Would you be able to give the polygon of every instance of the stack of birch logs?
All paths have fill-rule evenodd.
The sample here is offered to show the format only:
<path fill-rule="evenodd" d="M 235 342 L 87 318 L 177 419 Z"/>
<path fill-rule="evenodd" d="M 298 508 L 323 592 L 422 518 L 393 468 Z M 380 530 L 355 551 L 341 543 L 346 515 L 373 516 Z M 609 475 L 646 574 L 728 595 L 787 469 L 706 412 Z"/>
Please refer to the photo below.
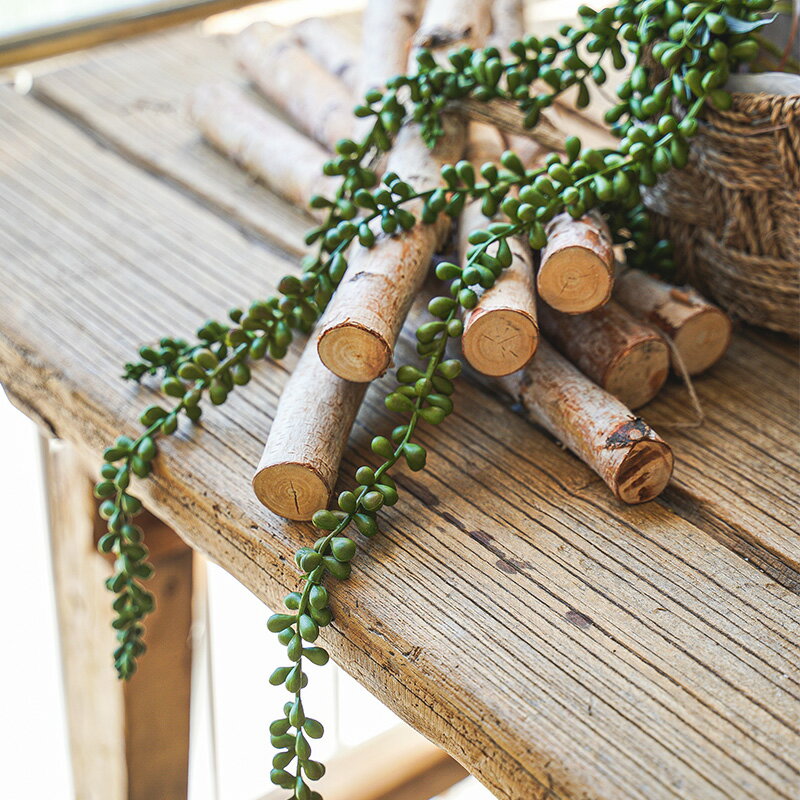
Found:
<path fill-rule="evenodd" d="M 593 211 L 577 221 L 563 213 L 549 222 L 547 246 L 535 253 L 523 237 L 512 241 L 513 263 L 464 318 L 463 356 L 475 371 L 493 378 L 527 410 L 529 416 L 597 472 L 621 502 L 640 503 L 656 497 L 669 482 L 673 465 L 672 450 L 633 410 L 647 403 L 661 390 L 671 365 L 692 376 L 704 371 L 723 355 L 732 330 L 727 316 L 690 289 L 670 286 L 644 273 L 618 264 L 606 221 Z M 360 123 L 351 110 L 367 89 L 382 87 L 391 76 L 415 69 L 415 49 L 425 46 L 439 58 L 462 45 L 504 47 L 524 33 L 519 0 L 428 0 L 423 9 L 420 0 L 370 0 L 365 13 L 363 45 L 348 28 L 314 18 L 284 30 L 259 22 L 239 34 L 234 44 L 238 63 L 261 99 L 231 84 L 200 87 L 191 100 L 191 115 L 207 141 L 289 202 L 307 209 L 312 194 L 332 195 L 336 187 L 321 169 L 340 139 L 357 137 Z M 454 241 L 463 260 L 469 232 L 487 224 L 478 204 L 466 207 L 454 232 L 448 217 L 395 235 L 378 234 L 374 248 L 351 247 L 349 267 L 284 390 L 254 482 L 256 494 L 269 509 L 291 519 L 306 520 L 326 505 L 334 488 L 341 455 L 368 383 L 389 369 L 400 330 L 436 253 Z M 381 170 L 391 170 L 419 190 L 440 185 L 440 167 L 464 157 L 479 163 L 499 160 L 503 150 L 512 149 L 528 164 L 535 164 L 570 133 L 578 132 L 586 143 L 598 137 L 598 128 L 555 106 L 535 139 L 492 126 L 490 109 L 482 109 L 480 122 L 449 113 L 444 119 L 445 134 L 432 152 L 424 145 L 414 122 L 404 124 Z"/>

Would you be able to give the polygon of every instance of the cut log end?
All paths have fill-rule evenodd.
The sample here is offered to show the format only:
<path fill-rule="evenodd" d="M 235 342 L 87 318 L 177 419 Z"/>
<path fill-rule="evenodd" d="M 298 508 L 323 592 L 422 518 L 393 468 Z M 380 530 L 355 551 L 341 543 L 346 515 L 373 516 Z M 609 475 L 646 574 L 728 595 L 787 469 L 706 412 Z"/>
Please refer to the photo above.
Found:
<path fill-rule="evenodd" d="M 329 370 L 343 379 L 358 383 L 366 383 L 383 375 L 391 364 L 391 346 L 377 332 L 352 323 L 345 323 L 323 331 L 318 341 L 318 351 L 320 359 Z"/>
<path fill-rule="evenodd" d="M 280 462 L 263 468 L 256 473 L 252 482 L 255 493 L 261 502 L 271 511 L 283 517 L 297 521 L 309 521 L 317 510 L 327 506 L 331 490 L 311 465 L 294 462 Z"/>
<path fill-rule="evenodd" d="M 531 316 L 514 309 L 496 309 L 488 313 L 473 318 L 464 333 L 462 344 L 464 356 L 472 367 L 483 374 L 495 377 L 506 376 L 524 367 L 532 358 L 536 350 L 538 342 L 538 328 Z"/>
<path fill-rule="evenodd" d="M 632 446 L 619 465 L 613 484 L 616 497 L 627 504 L 637 504 L 646 502 L 655 498 L 665 489 L 672 475 L 674 462 L 672 451 L 668 445 L 662 441 L 644 440 Z"/>
<path fill-rule="evenodd" d="M 730 320 L 720 309 L 709 307 L 700 311 L 685 322 L 674 336 L 674 343 L 689 374 L 696 375 L 706 370 L 719 360 L 727 349 L 730 342 L 732 327 Z M 675 368 L 679 370 L 679 365 L 675 364 Z"/>
<path fill-rule="evenodd" d="M 668 375 L 670 363 L 670 350 L 662 339 L 653 338 L 637 342 L 619 355 L 607 368 L 603 381 L 603 388 L 618 398 L 625 406 L 634 409 L 646 404 L 655 397 L 664 384 Z"/>
<path fill-rule="evenodd" d="M 689 374 L 695 375 L 709 368 L 720 359 L 730 344 L 732 327 L 729 317 L 720 309 L 710 303 L 691 287 L 675 287 L 637 269 L 620 269 L 614 289 L 615 298 L 635 316 L 657 327 L 672 340 L 683 364 Z M 682 373 L 680 361 L 673 355 L 672 363 L 676 372 Z"/>
<path fill-rule="evenodd" d="M 541 266 L 537 278 L 537 290 L 539 295 L 547 304 L 561 312 L 573 314 L 585 313 L 601 306 L 609 300 L 613 284 L 613 277 L 607 263 L 593 251 L 582 248 L 572 247 L 562 252 L 553 253 Z"/>

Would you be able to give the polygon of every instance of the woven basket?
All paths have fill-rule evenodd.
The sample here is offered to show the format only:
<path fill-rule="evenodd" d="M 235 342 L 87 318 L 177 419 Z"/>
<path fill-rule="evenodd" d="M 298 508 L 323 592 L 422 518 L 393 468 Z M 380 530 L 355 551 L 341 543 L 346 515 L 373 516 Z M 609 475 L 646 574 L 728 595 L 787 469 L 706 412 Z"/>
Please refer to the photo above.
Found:
<path fill-rule="evenodd" d="M 797 337 L 800 333 L 800 95 L 784 96 L 736 93 L 730 111 L 708 110 L 698 133 L 692 141 L 690 163 L 685 169 L 668 171 L 645 195 L 645 202 L 652 214 L 658 234 L 673 241 L 678 277 L 712 297 L 738 319 Z"/>

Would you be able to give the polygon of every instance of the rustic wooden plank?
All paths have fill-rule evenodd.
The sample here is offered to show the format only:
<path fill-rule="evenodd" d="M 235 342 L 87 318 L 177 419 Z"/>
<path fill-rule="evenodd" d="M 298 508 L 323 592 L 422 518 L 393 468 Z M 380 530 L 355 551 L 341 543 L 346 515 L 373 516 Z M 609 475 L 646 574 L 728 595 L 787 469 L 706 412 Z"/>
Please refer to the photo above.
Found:
<path fill-rule="evenodd" d="M 191 661 L 192 551 L 162 522 L 147 514 L 141 520 L 157 572 L 149 587 L 157 598 L 157 609 L 147 621 L 148 659 L 142 661 L 136 680 L 123 685 L 110 667 L 109 654 L 116 644 L 111 625 L 113 614 L 104 582 L 111 573 L 111 561 L 96 552 L 96 534 L 102 527 L 91 492 L 92 485 L 84 457 L 70 444 L 56 440 L 43 442 L 51 537 L 52 563 L 57 604 L 75 796 L 89 800 L 150 800 L 156 797 L 187 798 L 188 784 Z"/>
<path fill-rule="evenodd" d="M 190 732 L 191 661 L 193 582 L 193 552 L 169 527 L 151 515 L 146 515 L 141 522 L 156 572 L 149 586 L 156 598 L 157 609 L 146 623 L 149 658 L 141 661 L 135 679 L 124 685 L 126 716 L 126 759 L 128 767 L 128 800 L 151 800 L 159 797 L 181 799 L 188 797 Z"/>
<path fill-rule="evenodd" d="M 42 450 L 45 468 L 54 587 L 59 623 L 62 668 L 74 791 L 76 796 L 92 800 L 125 800 L 127 793 L 127 772 L 124 735 L 124 705 L 122 688 L 109 666 L 109 648 L 113 648 L 115 639 L 110 626 L 113 614 L 103 582 L 111 573 L 110 564 L 95 550 L 94 523 L 95 506 L 85 464 L 73 447 L 64 442 L 42 439 Z"/>
<path fill-rule="evenodd" d="M 786 345 L 751 337 L 736 339 L 730 355 L 708 375 L 696 380 L 702 403 L 709 408 L 709 420 L 701 430 L 664 428 L 678 455 L 675 482 L 665 499 L 676 509 L 788 587 L 798 588 L 795 572 L 800 568 L 800 542 L 796 534 L 800 449 L 795 429 L 784 424 L 796 410 L 797 357 L 788 355 Z M 244 205 L 230 206 L 224 199 L 237 191 L 243 175 L 219 163 L 219 157 L 181 128 L 181 146 L 167 146 L 176 123 L 172 116 L 128 111 L 131 104 L 147 109 L 188 93 L 192 86 L 207 80 L 208 69 L 220 75 L 230 75 L 232 57 L 218 39 L 180 30 L 165 36 L 89 54 L 85 63 L 45 76 L 37 84 L 37 95 L 81 121 L 125 154 L 137 153 L 150 169 L 179 181 L 217 208 L 226 209 L 239 225 L 250 226 L 252 219 L 246 200 L 258 202 L 265 189 L 250 186 L 253 198 L 243 198 Z M 666 397 L 645 412 L 654 419 L 685 420 L 689 410 L 683 393 L 674 384 Z M 758 392 L 736 394 L 736 386 L 773 384 L 777 373 L 782 373 L 782 382 L 764 397 Z M 781 367 L 776 347 L 791 359 L 788 367 Z M 776 476 L 769 472 L 775 459 L 783 466 Z M 770 415 L 767 407 L 778 402 L 777 416 Z M 196 154 L 187 170 L 187 149 Z M 269 236 L 273 220 L 259 230 Z M 299 234 L 291 230 L 295 245 L 299 248 Z M 173 70 L 174 58 L 180 59 L 181 68 Z"/>
<path fill-rule="evenodd" d="M 501 798 L 532 797 L 551 785 L 553 798 L 791 798 L 799 784 L 797 596 L 661 504 L 623 509 L 586 468 L 478 386 L 464 383 L 457 394 L 458 411 L 445 427 L 421 433 L 432 454 L 426 478 L 400 473 L 403 501 L 385 514 L 384 535 L 364 545 L 353 578 L 335 591 L 336 622 L 324 635 L 338 663 L 422 732 L 443 746 Z M 15 400 L 64 436 L 97 449 L 119 432 L 133 432 L 136 412 L 154 397 L 150 389 L 123 385 L 116 376 L 139 342 L 168 332 L 187 335 L 201 318 L 268 291 L 291 263 L 106 150 L 33 100 L 4 92 L 0 96 L 0 238 L 9 277 L 0 287 L 0 376 Z M 291 552 L 311 535 L 307 526 L 286 523 L 263 510 L 253 497 L 248 483 L 287 371 L 265 363 L 250 386 L 207 415 L 206 423 L 166 442 L 146 501 L 173 527 L 273 606 L 296 580 Z M 369 434 L 395 424 L 379 399 L 388 379 L 369 392 L 345 459 L 345 471 L 369 459 Z M 781 397 L 789 391 L 785 373 L 768 378 Z M 758 383 L 743 373 L 740 394 L 754 394 Z M 766 413 L 779 421 L 785 407 L 776 401 Z"/>
<path fill-rule="evenodd" d="M 766 570 L 778 580 L 797 590 L 796 574 L 800 566 L 800 539 L 798 535 L 798 484 L 800 480 L 800 440 L 786 423 L 796 417 L 798 409 L 798 371 L 796 358 L 789 362 L 772 350 L 762 337 L 753 333 L 735 337 L 728 355 L 712 371 L 694 380 L 707 419 L 701 428 L 682 428 L 668 431 L 668 438 L 681 455 L 673 484 L 664 499 L 675 509 Z M 657 419 L 691 419 L 693 412 L 675 378 L 669 392 L 643 412 Z M 775 380 L 780 375 L 790 380 Z"/>
<path fill-rule="evenodd" d="M 242 172 L 204 141 L 186 113 L 187 98 L 197 85 L 224 80 L 243 84 L 224 37 L 203 35 L 197 28 L 175 31 L 94 49 L 75 68 L 75 74 L 61 70 L 35 78 L 34 90 L 38 96 L 63 111 L 140 166 L 193 193 L 199 200 L 236 220 L 248 231 L 264 237 L 293 253 L 301 252 L 303 235 L 311 220 L 301 211 L 284 203 L 277 196 Z"/>

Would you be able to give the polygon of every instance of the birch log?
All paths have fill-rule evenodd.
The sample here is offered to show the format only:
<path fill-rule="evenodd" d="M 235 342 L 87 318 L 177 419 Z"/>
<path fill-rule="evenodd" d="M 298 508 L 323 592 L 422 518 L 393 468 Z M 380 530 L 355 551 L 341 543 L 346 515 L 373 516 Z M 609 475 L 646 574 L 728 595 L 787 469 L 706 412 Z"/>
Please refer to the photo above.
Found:
<path fill-rule="evenodd" d="M 492 31 L 488 43 L 500 50 L 503 60 L 512 57 L 508 48 L 512 41 L 524 38 L 525 32 L 525 12 L 523 0 L 493 0 L 491 8 Z M 543 144 L 535 140 L 529 131 L 525 134 L 511 133 L 504 131 L 503 135 L 508 148 L 515 152 L 525 164 L 530 164 L 542 157 L 546 150 Z M 551 124 L 551 110 L 542 112 L 545 127 Z"/>
<path fill-rule="evenodd" d="M 443 216 L 432 225 L 418 223 L 411 230 L 395 236 L 381 235 L 372 249 L 356 248 L 346 275 L 333 298 L 321 322 L 318 343 L 320 357 L 325 365 L 340 377 L 359 382 L 369 381 L 383 374 L 390 365 L 396 340 L 414 297 L 421 287 L 434 251 L 449 228 L 449 220 Z M 447 114 L 443 119 L 445 132 L 433 152 L 426 147 L 414 122 L 403 125 L 388 159 L 388 168 L 420 191 L 440 185 L 440 165 L 458 160 L 463 148 L 465 134 L 463 122 Z M 421 25 L 414 39 L 414 46 L 432 46 L 434 51 L 449 51 L 462 44 L 474 45 L 480 41 L 475 35 L 485 26 L 486 10 L 483 2 L 466 4 L 453 0 L 429 0 Z M 407 204 L 407 209 L 419 217 L 421 205 L 418 201 Z M 413 52 L 409 58 L 409 68 L 413 68 L 415 61 Z"/>
<path fill-rule="evenodd" d="M 333 196 L 337 185 L 335 179 L 323 176 L 322 167 L 329 155 L 322 147 L 249 99 L 241 89 L 229 84 L 216 84 L 198 87 L 190 99 L 189 112 L 198 128 L 209 142 L 280 196 L 294 205 L 307 208 L 311 196 L 316 193 Z"/>
<path fill-rule="evenodd" d="M 657 497 L 668 484 L 673 470 L 673 456 L 670 447 L 641 419 L 634 416 L 626 406 L 591 381 L 559 354 L 547 342 L 542 341 L 535 357 L 526 369 L 503 380 L 502 384 L 524 407 L 532 418 L 579 457 L 599 475 L 619 500 L 629 504 L 642 503 Z"/>
<path fill-rule="evenodd" d="M 417 28 L 421 11 L 421 0 L 369 0 L 364 11 L 360 90 L 362 95 L 372 88 L 382 88 L 390 78 L 403 73 L 407 68 L 411 39 Z"/>
<path fill-rule="evenodd" d="M 257 23 L 248 27 L 237 36 L 234 47 L 239 64 L 249 79 L 262 95 L 286 114 L 296 126 L 324 147 L 333 150 L 339 140 L 350 137 L 354 126 L 353 97 L 345 85 L 311 56 L 289 31 L 276 34 L 275 28 L 267 23 Z"/>
<path fill-rule="evenodd" d="M 335 484 L 342 454 L 365 390 L 365 384 L 350 383 L 331 373 L 320 362 L 313 339 L 311 338 L 282 393 L 263 453 L 253 480 L 253 488 L 260 501 L 274 513 L 292 520 L 309 520 L 318 509 L 326 507 Z"/>
<path fill-rule="evenodd" d="M 626 269 L 618 272 L 614 290 L 614 298 L 637 318 L 650 322 L 671 338 L 686 369 L 690 375 L 696 375 L 706 370 L 719 360 L 726 351 L 731 339 L 732 325 L 729 317 L 690 287 L 675 287 L 635 269 Z M 680 370 L 673 353 L 673 368 Z"/>
<path fill-rule="evenodd" d="M 532 254 L 528 244 L 520 237 L 512 237 L 509 241 L 512 257 L 512 264 L 505 269 L 492 288 L 484 292 L 475 308 L 465 314 L 462 345 L 464 356 L 473 368 L 484 374 L 492 376 L 504 376 L 521 369 L 530 361 L 537 349 L 539 338 L 536 311 L 533 275 Z"/>
<path fill-rule="evenodd" d="M 599 213 L 591 211 L 577 221 L 565 212 L 557 215 L 546 227 L 548 241 L 541 254 L 541 260 L 537 280 L 537 290 L 540 298 L 554 308 L 565 313 L 585 313 L 601 306 L 610 299 L 613 283 L 614 254 L 611 237 L 607 224 Z"/>
<path fill-rule="evenodd" d="M 348 270 L 321 320 L 318 347 L 321 360 L 334 373 L 349 380 L 363 382 L 370 381 L 384 373 L 390 364 L 396 340 L 414 297 L 420 289 L 433 253 L 449 229 L 449 219 L 443 216 L 433 224 L 418 223 L 410 231 L 393 236 L 380 235 L 372 249 L 357 247 L 352 253 Z M 440 165 L 459 159 L 463 144 L 463 125 L 452 118 L 445 118 L 445 134 L 433 152 L 429 150 L 421 139 L 416 125 L 406 125 L 401 129 L 387 165 L 418 190 L 425 190 L 440 184 Z M 422 205 L 417 200 L 403 206 L 419 217 Z"/>
<path fill-rule="evenodd" d="M 465 45 L 473 48 L 483 45 L 488 37 L 491 28 L 490 7 L 490 0 L 475 0 L 466 3 L 462 0 L 427 0 L 420 26 L 412 40 L 413 47 L 427 49 L 444 61 L 449 53 Z M 416 67 L 413 52 L 409 59 L 409 68 Z"/>
<path fill-rule="evenodd" d="M 489 44 L 499 49 L 505 58 L 509 56 L 508 46 L 512 41 L 523 39 L 525 30 L 525 13 L 523 0 L 492 0 L 491 9 L 491 34 L 489 38 Z"/>
<path fill-rule="evenodd" d="M 290 28 L 296 39 L 315 60 L 326 70 L 345 85 L 354 95 L 361 92 L 361 78 L 362 74 L 361 59 L 361 44 L 358 34 L 352 29 L 327 18 L 311 17 L 296 24 Z"/>
<path fill-rule="evenodd" d="M 638 321 L 622 307 L 612 300 L 602 307 L 586 314 L 570 315 L 557 312 L 541 302 L 538 310 L 540 327 L 547 340 L 594 382 L 621 401 L 628 408 L 635 409 L 649 402 L 663 386 L 669 371 L 670 355 L 668 347 L 660 334 L 650 326 Z"/>
<path fill-rule="evenodd" d="M 473 368 L 484 374 L 492 376 L 504 376 L 521 369 L 533 357 L 538 341 L 538 333 L 532 259 L 532 253 L 524 237 L 509 237 L 512 262 L 501 274 L 492 287 L 481 294 L 477 306 L 465 313 L 462 346 L 464 356 Z M 499 162 L 506 142 L 496 129 L 473 121 L 468 128 L 467 158 L 475 163 Z M 485 227 L 488 221 L 481 212 L 481 202 L 472 202 L 466 206 L 459 222 L 459 251 L 462 264 L 467 264 L 468 236 L 474 230 Z"/>

